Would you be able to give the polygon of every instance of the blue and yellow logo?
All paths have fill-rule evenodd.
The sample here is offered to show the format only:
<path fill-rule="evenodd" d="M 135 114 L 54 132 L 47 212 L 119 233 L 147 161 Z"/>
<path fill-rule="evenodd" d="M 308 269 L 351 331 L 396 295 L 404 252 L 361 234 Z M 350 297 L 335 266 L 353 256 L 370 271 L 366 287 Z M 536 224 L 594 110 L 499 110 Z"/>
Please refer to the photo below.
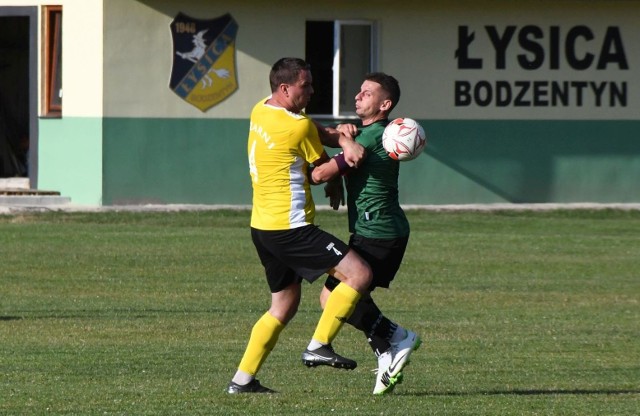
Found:
<path fill-rule="evenodd" d="M 192 18 L 179 12 L 170 25 L 173 41 L 173 64 L 170 81 L 170 87 L 177 95 L 203 112 L 216 105 L 231 95 L 238 87 L 235 54 L 235 43 L 238 27 L 237 23 L 229 13 L 214 19 L 205 20 Z"/>

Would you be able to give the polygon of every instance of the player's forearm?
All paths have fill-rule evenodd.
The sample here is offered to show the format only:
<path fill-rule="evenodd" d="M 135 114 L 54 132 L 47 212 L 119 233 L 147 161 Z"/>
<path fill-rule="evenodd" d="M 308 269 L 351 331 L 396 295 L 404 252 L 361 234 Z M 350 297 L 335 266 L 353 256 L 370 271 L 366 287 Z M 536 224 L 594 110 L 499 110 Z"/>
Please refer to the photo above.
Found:
<path fill-rule="evenodd" d="M 321 142 L 325 146 L 333 148 L 341 147 L 339 142 L 342 140 L 341 136 L 345 136 L 342 133 L 335 128 L 321 125 L 320 123 L 314 120 L 313 121 L 317 128 Z"/>
<path fill-rule="evenodd" d="M 310 179 L 312 184 L 321 184 L 329 181 L 340 175 L 344 175 L 348 171 L 349 167 L 345 160 L 344 155 L 341 153 L 313 167 L 310 173 Z"/>
<path fill-rule="evenodd" d="M 331 160 L 321 165 L 313 167 L 311 174 L 311 180 L 312 184 L 316 185 L 324 183 L 332 179 L 338 175 L 338 168 L 335 161 Z"/>

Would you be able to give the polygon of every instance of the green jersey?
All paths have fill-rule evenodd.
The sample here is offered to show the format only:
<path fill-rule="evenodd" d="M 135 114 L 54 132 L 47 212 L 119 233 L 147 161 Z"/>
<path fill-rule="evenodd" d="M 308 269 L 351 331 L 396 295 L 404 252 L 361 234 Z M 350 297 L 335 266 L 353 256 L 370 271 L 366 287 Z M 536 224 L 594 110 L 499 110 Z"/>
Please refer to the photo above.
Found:
<path fill-rule="evenodd" d="M 361 166 L 350 171 L 346 177 L 347 201 L 350 232 L 369 238 L 389 239 L 408 236 L 410 229 L 404 212 L 400 206 L 398 198 L 398 182 L 400 162 L 391 159 L 382 146 L 382 134 L 389 120 L 381 120 L 370 125 L 361 127 L 355 140 L 366 149 L 367 155 Z"/>

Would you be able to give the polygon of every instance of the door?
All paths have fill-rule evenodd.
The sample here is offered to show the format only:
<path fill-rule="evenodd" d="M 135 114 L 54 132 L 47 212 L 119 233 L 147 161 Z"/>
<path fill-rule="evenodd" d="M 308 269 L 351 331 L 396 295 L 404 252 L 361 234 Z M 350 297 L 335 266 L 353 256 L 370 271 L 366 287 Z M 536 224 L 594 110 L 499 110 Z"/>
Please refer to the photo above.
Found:
<path fill-rule="evenodd" d="M 37 175 L 37 55 L 36 51 L 37 29 L 37 7 L 0 7 L 0 178 L 26 177 L 30 179 L 30 187 L 35 188 Z"/>

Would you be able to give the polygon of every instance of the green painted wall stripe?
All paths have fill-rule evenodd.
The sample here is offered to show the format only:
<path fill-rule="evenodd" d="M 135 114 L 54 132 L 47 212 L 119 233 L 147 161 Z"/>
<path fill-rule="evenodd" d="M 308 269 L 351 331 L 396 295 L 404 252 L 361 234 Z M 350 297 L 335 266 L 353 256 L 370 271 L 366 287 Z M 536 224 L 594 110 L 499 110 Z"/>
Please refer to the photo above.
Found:
<path fill-rule="evenodd" d="M 251 193 L 246 155 L 246 138 L 248 130 L 248 120 L 177 119 L 146 119 L 106 118 L 104 124 L 104 204 L 183 203 L 210 204 L 250 204 Z"/>
<path fill-rule="evenodd" d="M 419 169 L 425 182 L 421 196 L 412 199 L 412 203 L 471 202 L 494 202 L 499 201 L 516 202 L 635 202 L 640 200 L 640 149 L 640 121 L 425 121 L 429 142 L 426 153 L 438 163 L 424 163 L 423 169 Z M 466 179 L 467 184 L 454 182 L 462 178 Z"/>
<path fill-rule="evenodd" d="M 102 205 L 102 118 L 88 118 L 64 117 L 57 119 L 40 119 L 38 129 L 39 133 L 38 146 L 39 157 L 38 174 L 38 188 L 44 190 L 51 190 L 60 192 L 62 196 L 70 197 L 72 203 L 80 205 Z"/>
<path fill-rule="evenodd" d="M 401 170 L 401 202 L 407 204 L 493 203 L 500 202 L 640 202 L 639 180 L 640 176 L 640 121 L 472 121 L 422 120 L 428 139 L 427 150 L 419 159 L 403 164 Z M 146 119 L 110 118 L 104 120 L 104 204 L 148 203 L 251 204 L 251 192 L 246 155 L 247 120 L 225 119 Z M 325 204 L 320 189 L 314 191 L 317 204 Z"/>

